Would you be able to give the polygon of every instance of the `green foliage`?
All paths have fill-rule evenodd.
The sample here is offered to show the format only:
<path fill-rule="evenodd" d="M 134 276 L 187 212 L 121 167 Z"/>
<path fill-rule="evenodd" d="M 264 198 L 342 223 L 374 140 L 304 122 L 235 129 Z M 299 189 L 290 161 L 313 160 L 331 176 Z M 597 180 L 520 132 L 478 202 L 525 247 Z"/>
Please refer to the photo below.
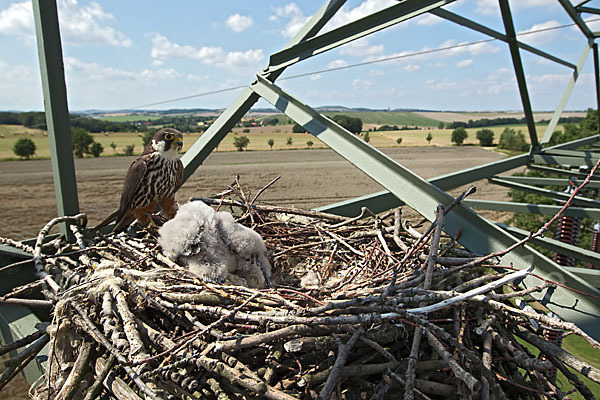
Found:
<path fill-rule="evenodd" d="M 272 148 L 275 142 L 274 139 L 270 138 L 269 138 L 267 142 L 268 146 L 269 144 L 270 150 L 272 150 Z"/>
<path fill-rule="evenodd" d="M 429 132 L 426 138 L 426 139 L 428 143 L 429 145 L 430 143 L 433 138 L 432 134 L 430 133 L 432 132 Z"/>
<path fill-rule="evenodd" d="M 401 129 L 396 125 L 393 125 L 393 126 L 385 124 L 376 129 L 378 131 L 396 131 Z"/>
<path fill-rule="evenodd" d="M 248 128 L 244 128 L 243 130 L 242 128 L 242 133 L 250 133 L 250 129 Z"/>
<path fill-rule="evenodd" d="M 286 145 L 291 146 L 293 143 L 293 139 L 292 137 L 288 137 L 286 140 Z"/>
<path fill-rule="evenodd" d="M 132 156 L 135 148 L 135 145 L 133 144 L 128 144 L 130 145 L 126 145 L 124 149 L 124 154 L 127 156 Z"/>
<path fill-rule="evenodd" d="M 511 128 L 505 128 L 500 136 L 498 148 L 503 149 L 515 151 L 526 151 L 529 149 L 529 145 L 526 141 L 525 137 L 521 130 L 516 131 Z"/>
<path fill-rule="evenodd" d="M 476 132 L 476 137 L 479 141 L 481 146 L 492 146 L 494 137 L 494 133 L 492 130 L 488 129 L 481 129 Z"/>
<path fill-rule="evenodd" d="M 363 139 L 367 144 L 370 140 L 370 136 L 369 132 L 365 132 L 363 136 Z"/>
<path fill-rule="evenodd" d="M 292 132 L 295 133 L 304 133 L 308 131 L 302 126 L 297 123 L 295 123 L 292 129 Z"/>
<path fill-rule="evenodd" d="M 110 146 L 113 150 L 114 153 L 116 151 L 116 147 L 117 147 L 116 143 L 114 141 L 110 143 Z"/>
<path fill-rule="evenodd" d="M 277 117 L 268 117 L 262 120 L 264 126 L 274 126 L 279 124 L 279 118 Z"/>
<path fill-rule="evenodd" d="M 28 138 L 20 138 L 15 143 L 13 147 L 13 152 L 18 156 L 23 158 L 28 159 L 35 154 L 36 147 L 34 142 Z"/>
<path fill-rule="evenodd" d="M 81 158 L 86 154 L 90 154 L 90 147 L 94 142 L 94 140 L 90 133 L 81 128 L 76 127 L 71 129 L 71 135 L 74 153 L 76 157 Z"/>
<path fill-rule="evenodd" d="M 402 142 L 402 137 L 398 137 L 396 140 L 396 142 L 399 146 Z"/>
<path fill-rule="evenodd" d="M 233 143 L 237 150 L 238 151 L 244 151 L 245 147 L 246 149 L 250 142 L 250 139 L 246 136 L 236 136 Z"/>
<path fill-rule="evenodd" d="M 332 117 L 332 120 L 342 127 L 354 134 L 359 134 L 362 130 L 362 126 L 363 124 L 360 118 L 353 117 L 345 115 L 336 115 Z"/>
<path fill-rule="evenodd" d="M 451 141 L 457 145 L 462 145 L 464 141 L 468 136 L 468 134 L 465 128 L 463 127 L 459 127 L 455 129 L 454 129 L 451 135 Z"/>
<path fill-rule="evenodd" d="M 438 126 L 438 129 L 444 129 L 445 127 L 445 126 L 444 122 L 440 122 Z"/>
<path fill-rule="evenodd" d="M 93 157 L 99 157 L 100 155 L 104 150 L 103 146 L 99 143 L 97 142 L 93 142 L 90 147 L 90 153 L 91 153 Z"/>
<path fill-rule="evenodd" d="M 145 147 L 149 144 L 152 139 L 154 135 L 158 130 L 159 129 L 153 129 L 146 131 L 142 137 L 143 147 Z"/>
<path fill-rule="evenodd" d="M 314 143 L 310 140 L 306 142 L 308 148 L 311 149 Z"/>
<path fill-rule="evenodd" d="M 598 133 L 598 114 L 596 110 L 589 108 L 587 111 L 586 117 L 583 118 L 578 125 L 571 123 L 564 125 L 563 131 L 555 131 L 552 136 L 549 142 L 551 146 L 590 136 Z"/>

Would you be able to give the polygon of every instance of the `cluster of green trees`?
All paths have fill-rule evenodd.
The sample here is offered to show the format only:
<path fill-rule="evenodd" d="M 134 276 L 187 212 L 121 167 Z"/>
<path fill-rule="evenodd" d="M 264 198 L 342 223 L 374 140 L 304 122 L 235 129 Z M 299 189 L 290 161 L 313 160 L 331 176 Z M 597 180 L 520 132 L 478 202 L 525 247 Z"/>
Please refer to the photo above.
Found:
<path fill-rule="evenodd" d="M 470 120 L 467 122 L 455 121 L 445 125 L 446 128 L 455 129 L 459 127 L 468 128 L 476 128 L 503 125 L 513 125 L 526 124 L 527 122 L 525 117 L 521 118 L 509 117 L 500 117 L 491 119 L 485 118 L 477 120 Z M 562 124 L 571 123 L 577 123 L 581 121 L 582 117 L 561 117 L 558 122 Z M 444 127 L 443 123 L 440 123 L 440 130 Z M 539 122 L 549 122 L 543 120 Z"/>

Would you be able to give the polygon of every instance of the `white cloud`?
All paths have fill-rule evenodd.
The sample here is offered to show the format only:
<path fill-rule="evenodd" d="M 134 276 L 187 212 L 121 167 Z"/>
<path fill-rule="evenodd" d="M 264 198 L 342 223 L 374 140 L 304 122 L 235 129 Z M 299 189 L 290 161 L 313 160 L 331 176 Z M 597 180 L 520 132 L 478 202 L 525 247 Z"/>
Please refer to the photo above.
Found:
<path fill-rule="evenodd" d="M 510 5 L 512 10 L 517 10 L 527 8 L 540 7 L 544 7 L 545 12 L 550 8 L 555 8 L 558 4 L 558 2 L 551 2 L 547 0 L 518 0 L 520 1 L 511 2 Z M 475 12 L 482 15 L 500 15 L 500 9 L 496 0 L 476 0 L 476 5 Z"/>
<path fill-rule="evenodd" d="M 563 84 L 567 82 L 571 76 L 571 74 L 544 74 L 542 75 L 534 76 L 529 79 L 532 83 L 548 85 L 549 84 Z"/>
<path fill-rule="evenodd" d="M 104 11 L 98 3 L 92 2 L 85 6 L 79 6 L 78 0 L 58 0 L 58 6 L 61 34 L 65 42 L 76 45 L 85 44 L 105 44 L 119 46 L 130 47 L 133 43 L 127 36 L 109 25 L 108 21 L 114 20 L 114 16 Z M 31 2 L 12 3 L 8 8 L 0 11 L 0 34 L 24 36 L 28 41 L 34 38 L 33 10 Z"/>
<path fill-rule="evenodd" d="M 338 59 L 328 63 L 328 68 L 339 68 L 347 66 L 348 64 L 349 63 L 342 59 Z"/>
<path fill-rule="evenodd" d="M 340 50 L 340 54 L 358 57 L 373 56 L 371 55 L 382 54 L 384 51 L 384 44 L 374 45 L 370 45 L 368 38 L 362 38 L 344 45 Z"/>
<path fill-rule="evenodd" d="M 459 68 L 463 68 L 471 66 L 473 64 L 473 60 L 471 59 L 466 59 L 461 61 L 460 61 L 455 65 Z"/>
<path fill-rule="evenodd" d="M 227 52 L 220 47 L 211 47 L 205 46 L 198 48 L 188 45 L 180 45 L 170 41 L 165 37 L 159 34 L 155 34 L 152 40 L 151 56 L 156 59 L 164 60 L 170 58 L 185 58 L 198 60 L 204 64 L 228 68 L 234 72 L 243 72 L 240 70 L 252 67 L 255 69 L 264 61 L 263 49 L 258 49 L 243 51 Z"/>
<path fill-rule="evenodd" d="M 249 28 L 253 25 L 254 21 L 251 16 L 245 16 L 238 13 L 229 16 L 224 24 L 232 31 L 238 33 L 243 31 Z"/>
<path fill-rule="evenodd" d="M 539 24 L 535 24 L 529 29 L 518 32 L 519 40 L 527 43 L 531 45 L 538 45 L 552 42 L 557 39 L 559 34 L 557 30 L 552 30 L 540 32 L 535 33 L 536 31 L 543 30 L 550 28 L 557 27 L 560 25 L 557 20 L 552 20 Z"/>
<path fill-rule="evenodd" d="M 32 3 L 28 0 L 27 2 L 15 3 L 10 4 L 9 7 L 0 11 L 0 33 L 24 36 L 33 38 L 34 34 L 32 11 Z"/>
<path fill-rule="evenodd" d="M 289 20 L 285 27 L 281 30 L 281 34 L 282 34 L 286 37 L 293 37 L 306 23 L 310 17 L 305 16 L 299 7 L 294 3 L 289 3 L 284 6 L 280 7 L 275 7 L 274 10 L 275 14 L 270 16 L 270 21 L 276 21 L 280 18 Z"/>
<path fill-rule="evenodd" d="M 427 13 L 419 16 L 415 19 L 418 25 L 425 26 L 432 26 L 437 24 L 441 22 L 443 20 L 442 19 L 433 14 Z"/>
<path fill-rule="evenodd" d="M 354 21 L 373 13 L 397 4 L 397 1 L 391 0 L 365 0 L 357 6 L 353 8 L 343 6 L 326 26 L 325 30 L 332 29 Z"/>
<path fill-rule="evenodd" d="M 450 81 L 446 78 L 445 77 L 442 81 L 430 80 L 425 81 L 426 86 L 431 89 L 434 90 L 443 90 L 454 89 L 458 87 L 457 82 Z"/>
<path fill-rule="evenodd" d="M 414 72 L 420 70 L 421 68 L 420 66 L 413 64 L 408 64 L 410 65 L 406 65 L 403 69 L 408 72 Z"/>
<path fill-rule="evenodd" d="M 313 81 L 317 80 L 321 78 L 321 74 L 313 74 L 315 75 L 311 75 L 310 78 Z"/>
<path fill-rule="evenodd" d="M 374 77 L 383 76 L 385 74 L 384 71 L 380 70 L 370 70 L 368 73 L 369 76 Z"/>

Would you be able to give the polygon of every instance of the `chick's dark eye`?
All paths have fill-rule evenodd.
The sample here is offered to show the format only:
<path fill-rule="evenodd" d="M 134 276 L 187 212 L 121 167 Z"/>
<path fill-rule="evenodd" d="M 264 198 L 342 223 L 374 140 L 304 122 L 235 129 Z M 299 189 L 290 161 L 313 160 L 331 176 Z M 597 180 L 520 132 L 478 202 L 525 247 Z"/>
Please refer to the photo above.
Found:
<path fill-rule="evenodd" d="M 174 135 L 170 133 L 166 133 L 164 136 L 165 140 L 171 141 L 172 139 L 173 141 Z"/>

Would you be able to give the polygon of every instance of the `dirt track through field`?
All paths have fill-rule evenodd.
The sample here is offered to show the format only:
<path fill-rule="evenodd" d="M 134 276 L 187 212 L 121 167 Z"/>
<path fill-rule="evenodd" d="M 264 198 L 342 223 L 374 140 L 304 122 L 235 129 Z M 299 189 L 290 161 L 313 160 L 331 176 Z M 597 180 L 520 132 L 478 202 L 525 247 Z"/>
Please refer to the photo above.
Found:
<path fill-rule="evenodd" d="M 241 183 L 247 185 L 254 193 L 277 176 L 282 178 L 260 197 L 262 202 L 278 205 L 293 205 L 305 208 L 311 208 L 336 202 L 382 190 L 380 186 L 331 150 L 296 150 L 284 151 L 213 153 L 177 193 L 177 200 L 182 203 L 192 196 L 207 196 L 224 190 L 233 180 L 236 174 L 240 175 Z M 34 237 L 43 225 L 56 215 L 55 199 L 50 160 L 34 160 L 0 162 L 0 193 L 3 200 L 0 204 L 0 215 L 4 223 L 0 225 L 0 236 L 18 239 Z M 80 207 L 88 216 L 92 225 L 117 208 L 126 170 L 134 157 L 103 157 L 76 160 L 77 179 Z M 477 147 L 433 147 L 402 147 L 382 150 L 388 155 L 425 179 L 504 158 L 500 154 Z M 507 191 L 482 181 L 477 183 L 478 191 L 474 198 L 503 200 Z"/>

